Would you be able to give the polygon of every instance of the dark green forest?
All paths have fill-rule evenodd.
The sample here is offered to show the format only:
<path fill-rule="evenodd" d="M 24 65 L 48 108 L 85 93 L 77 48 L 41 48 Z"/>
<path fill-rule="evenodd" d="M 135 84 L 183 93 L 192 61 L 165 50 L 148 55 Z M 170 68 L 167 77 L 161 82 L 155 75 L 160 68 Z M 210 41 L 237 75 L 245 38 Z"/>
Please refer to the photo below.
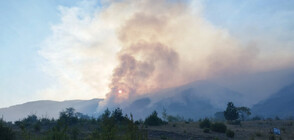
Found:
<path fill-rule="evenodd" d="M 146 132 L 140 129 L 139 128 L 139 122 L 134 122 L 132 115 L 123 115 L 122 111 L 119 107 L 111 112 L 107 108 L 104 112 L 99 118 L 92 118 L 86 115 L 76 112 L 74 108 L 68 108 L 61 112 L 59 118 L 55 120 L 55 119 L 42 118 L 40 119 L 35 115 L 31 115 L 24 119 L 16 122 L 14 124 L 1 120 L 0 125 L 0 138 L 6 140 L 22 139 L 27 140 L 77 140 L 81 139 L 92 140 L 112 140 L 116 139 L 125 140 L 146 140 L 147 138 Z"/>

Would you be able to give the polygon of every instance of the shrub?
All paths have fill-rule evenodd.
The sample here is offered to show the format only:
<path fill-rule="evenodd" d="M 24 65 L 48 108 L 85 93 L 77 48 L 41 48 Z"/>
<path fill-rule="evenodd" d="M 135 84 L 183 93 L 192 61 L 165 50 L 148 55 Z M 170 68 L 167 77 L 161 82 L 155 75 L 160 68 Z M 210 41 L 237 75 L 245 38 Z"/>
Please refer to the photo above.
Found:
<path fill-rule="evenodd" d="M 41 128 L 41 124 L 39 120 L 38 122 L 34 124 L 34 128 L 35 132 L 40 132 Z"/>
<path fill-rule="evenodd" d="M 261 137 L 263 135 L 259 132 L 257 132 L 254 134 L 258 137 Z"/>
<path fill-rule="evenodd" d="M 225 133 L 227 129 L 226 125 L 223 123 L 219 123 L 217 122 L 211 125 L 211 130 L 216 132 Z"/>
<path fill-rule="evenodd" d="M 234 131 L 228 129 L 226 132 L 226 136 L 232 138 L 233 138 L 235 134 Z"/>
<path fill-rule="evenodd" d="M 286 132 L 286 130 L 283 126 L 283 128 L 281 128 L 282 132 Z"/>
<path fill-rule="evenodd" d="M 77 140 L 79 135 L 80 131 L 77 127 L 74 127 L 71 132 L 71 139 L 73 140 Z"/>
<path fill-rule="evenodd" d="M 228 121 L 229 124 L 234 125 L 241 125 L 241 121 L 239 120 L 234 120 L 232 121 Z"/>
<path fill-rule="evenodd" d="M 161 118 L 159 118 L 156 111 L 154 111 L 151 115 L 146 118 L 144 123 L 147 125 L 153 126 L 157 126 L 165 124 L 164 123 Z"/>
<path fill-rule="evenodd" d="M 282 120 L 277 116 L 276 115 L 275 120 Z"/>
<path fill-rule="evenodd" d="M 189 117 L 188 122 L 194 122 L 194 120 L 190 118 Z"/>
<path fill-rule="evenodd" d="M 177 116 L 167 115 L 167 121 L 170 122 L 179 122 L 184 121 L 186 120 L 182 117 L 178 115 Z"/>
<path fill-rule="evenodd" d="M 164 140 L 168 139 L 167 136 L 162 135 L 161 137 L 160 135 L 160 139 Z"/>
<path fill-rule="evenodd" d="M 199 125 L 200 125 L 200 128 L 210 128 L 211 124 L 210 120 L 207 118 L 206 118 L 202 121 L 201 121 Z"/>
<path fill-rule="evenodd" d="M 269 136 L 269 140 L 275 140 L 275 135 L 274 134 L 270 134 Z"/>
<path fill-rule="evenodd" d="M 141 120 L 136 120 L 134 123 L 137 125 L 143 124 L 143 120 L 139 119 Z"/>
<path fill-rule="evenodd" d="M 14 134 L 11 128 L 4 126 L 4 124 L 2 120 L 0 120 L 0 139 L 7 140 L 13 140 L 14 138 Z"/>
<path fill-rule="evenodd" d="M 65 128 L 62 129 L 58 126 L 54 126 L 49 132 L 47 136 L 47 139 L 54 140 L 68 140 L 69 138 L 69 137 L 66 132 L 68 130 Z"/>
<path fill-rule="evenodd" d="M 205 133 L 209 133 L 210 131 L 210 129 L 208 128 L 206 128 L 202 131 Z"/>

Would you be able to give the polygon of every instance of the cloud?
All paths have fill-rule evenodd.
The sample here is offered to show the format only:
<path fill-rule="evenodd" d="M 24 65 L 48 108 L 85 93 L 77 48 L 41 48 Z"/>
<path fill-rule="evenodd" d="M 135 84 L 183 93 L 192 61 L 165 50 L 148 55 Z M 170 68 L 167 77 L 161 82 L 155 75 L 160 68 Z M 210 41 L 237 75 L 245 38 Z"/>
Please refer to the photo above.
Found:
<path fill-rule="evenodd" d="M 67 99 L 74 99 L 79 98 L 83 99 L 96 98 L 98 97 L 103 98 L 108 89 L 108 85 L 112 71 L 116 63 L 115 56 L 119 49 L 119 45 L 116 39 L 114 30 L 104 20 L 100 20 L 100 18 L 93 16 L 93 13 L 89 13 L 86 8 L 74 7 L 72 8 L 60 7 L 61 15 L 61 23 L 52 27 L 53 34 L 45 41 L 40 53 L 48 62 L 42 68 L 52 76 L 55 77 L 58 83 L 40 92 L 41 96 L 45 98 L 62 100 Z"/>
<path fill-rule="evenodd" d="M 53 26 L 53 35 L 47 39 L 39 53 L 49 61 L 44 68 L 49 73 L 56 78 L 59 83 L 55 88 L 48 88 L 40 93 L 45 96 L 56 99 L 87 98 L 106 96 L 106 100 L 100 104 L 102 108 L 106 106 L 114 106 L 118 104 L 124 105 L 135 99 L 139 96 L 163 89 L 182 85 L 194 81 L 201 80 L 226 75 L 245 73 L 251 73 L 281 68 L 289 65 L 294 60 L 292 55 L 282 55 L 290 53 L 281 51 L 277 54 L 265 53 L 259 49 L 259 46 L 254 44 L 243 44 L 237 39 L 231 36 L 227 30 L 215 27 L 202 16 L 201 5 L 192 1 L 146 0 L 133 0 L 113 1 L 110 0 L 102 2 L 102 6 L 95 8 L 86 8 L 76 7 L 70 8 L 60 7 L 62 20 L 60 24 Z M 96 9 L 88 11 L 86 9 Z"/>

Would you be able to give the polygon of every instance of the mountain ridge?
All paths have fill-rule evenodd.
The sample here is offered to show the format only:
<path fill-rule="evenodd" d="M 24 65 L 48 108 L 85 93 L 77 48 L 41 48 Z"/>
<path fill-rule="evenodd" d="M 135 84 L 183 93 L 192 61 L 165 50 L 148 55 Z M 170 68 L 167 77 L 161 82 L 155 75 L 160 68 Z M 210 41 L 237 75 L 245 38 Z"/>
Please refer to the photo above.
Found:
<path fill-rule="evenodd" d="M 60 101 L 44 100 L 32 101 L 21 104 L 14 105 L 9 107 L 1 108 L 0 109 L 0 114 L 3 118 L 4 120 L 11 121 L 15 121 L 24 118 L 29 115 L 35 114 L 39 117 L 54 118 L 58 118 L 59 116 L 59 112 L 69 107 L 71 107 L 75 108 L 77 112 L 82 112 L 80 113 L 86 114 L 90 116 L 95 115 L 96 109 L 98 107 L 98 103 L 103 99 L 99 99 L 95 98 L 96 99 L 84 100 L 70 100 Z"/>
<path fill-rule="evenodd" d="M 261 101 L 257 104 L 252 107 L 252 110 L 253 114 L 265 117 L 273 117 L 277 116 L 282 117 L 289 117 L 294 116 L 294 83 L 284 87 L 277 92 L 266 99 Z"/>

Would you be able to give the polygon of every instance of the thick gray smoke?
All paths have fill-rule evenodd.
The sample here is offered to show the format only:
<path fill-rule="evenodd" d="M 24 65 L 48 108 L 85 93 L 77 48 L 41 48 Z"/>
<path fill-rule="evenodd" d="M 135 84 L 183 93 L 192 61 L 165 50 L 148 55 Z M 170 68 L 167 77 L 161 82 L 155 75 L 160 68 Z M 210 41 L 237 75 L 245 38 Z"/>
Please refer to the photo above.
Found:
<path fill-rule="evenodd" d="M 120 21 L 117 30 L 117 35 L 122 48 L 118 54 L 118 65 L 114 70 L 110 87 L 110 91 L 107 95 L 106 100 L 99 105 L 108 107 L 117 105 L 122 106 L 129 103 L 142 94 L 151 93 L 158 90 L 182 85 L 190 82 L 228 74 L 235 74 L 262 70 L 277 66 L 277 64 L 269 64 L 264 62 L 270 61 L 270 57 L 262 58 L 259 57 L 260 53 L 256 46 L 248 46 L 239 44 L 237 40 L 233 38 L 225 31 L 214 27 L 203 19 L 199 12 L 192 7 L 193 2 L 185 2 L 162 0 L 143 0 L 139 1 L 125 0 L 127 1 L 110 2 L 110 6 L 105 9 L 102 14 L 105 12 L 109 18 L 116 15 L 121 15 L 124 19 Z M 133 9 L 125 13 L 117 9 Z"/>
<path fill-rule="evenodd" d="M 69 99 L 78 98 L 82 99 L 107 96 L 105 100 L 99 104 L 101 109 L 113 106 L 125 106 L 140 96 L 148 94 L 160 93 L 159 90 L 183 85 L 195 81 L 204 80 L 229 75 L 247 74 L 278 69 L 289 65 L 294 60 L 291 52 L 281 51 L 276 53 L 260 51 L 259 46 L 248 44 L 243 44 L 237 39 L 233 37 L 224 29 L 215 27 L 203 17 L 199 1 L 153 0 L 104 0 L 98 8 L 91 2 L 83 4 L 79 7 L 67 8 L 61 8 L 62 23 L 53 27 L 53 36 L 48 39 L 40 52 L 49 62 L 45 69 L 59 81 L 59 85 L 45 90 L 39 93 L 49 99 Z"/>

